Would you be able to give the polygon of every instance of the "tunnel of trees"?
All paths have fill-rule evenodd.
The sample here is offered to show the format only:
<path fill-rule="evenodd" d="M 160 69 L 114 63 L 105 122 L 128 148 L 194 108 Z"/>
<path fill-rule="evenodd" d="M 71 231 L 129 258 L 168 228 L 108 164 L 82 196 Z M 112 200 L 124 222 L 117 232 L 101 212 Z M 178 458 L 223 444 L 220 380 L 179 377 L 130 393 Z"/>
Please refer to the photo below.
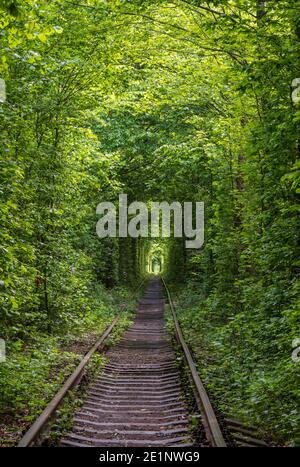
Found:
<path fill-rule="evenodd" d="M 247 419 L 280 442 L 292 445 L 299 443 L 299 364 L 291 359 L 293 339 L 299 338 L 298 252 L 299 134 L 300 110 L 294 82 L 300 75 L 300 1 L 217 0 L 133 1 L 0 0 L 0 77 L 5 84 L 6 98 L 0 102 L 0 218 L 0 337 L 6 341 L 7 358 L 0 366 L 0 410 L 4 444 L 13 445 L 24 425 L 34 419 L 79 357 L 71 344 L 91 332 L 100 332 L 112 318 L 120 302 L 128 300 L 135 285 L 149 272 L 162 272 L 175 295 L 180 322 L 197 361 L 199 371 L 220 411 Z M 200 250 L 187 249 L 181 238 L 98 238 L 96 231 L 96 206 L 103 201 L 118 202 L 119 193 L 127 193 L 129 201 L 205 202 L 205 241 Z"/>

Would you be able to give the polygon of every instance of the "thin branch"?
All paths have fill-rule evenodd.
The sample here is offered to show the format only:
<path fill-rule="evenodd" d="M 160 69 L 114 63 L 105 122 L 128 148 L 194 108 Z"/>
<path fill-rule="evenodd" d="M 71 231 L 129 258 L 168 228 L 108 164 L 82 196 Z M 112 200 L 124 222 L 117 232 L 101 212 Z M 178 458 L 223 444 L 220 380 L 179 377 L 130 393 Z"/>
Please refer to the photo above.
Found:
<path fill-rule="evenodd" d="M 198 10 L 196 9 L 201 9 L 208 12 L 212 14 L 215 14 L 224 17 L 228 16 L 226 14 L 213 9 L 199 5 L 196 6 L 198 7 L 193 9 L 196 11 Z M 186 0 L 180 0 L 181 2 L 187 4 L 190 8 L 192 5 Z M 198 12 L 199 14 L 199 11 Z"/>
<path fill-rule="evenodd" d="M 86 8 L 94 10 L 97 10 L 97 7 L 85 4 L 83 4 L 79 3 L 66 0 L 65 1 L 65 3 L 75 6 L 80 6 L 78 7 Z"/>
<path fill-rule="evenodd" d="M 183 40 L 194 44 L 201 48 L 214 52 L 224 53 L 230 56 L 241 64 L 244 64 L 244 62 L 241 62 L 238 58 L 245 60 L 241 55 L 234 52 L 229 51 L 212 47 L 200 45 L 192 40 L 185 37 L 183 38 L 177 38 L 173 36 L 165 31 L 158 30 L 160 31 L 155 31 L 169 36 L 177 40 Z M 121 14 L 128 15 L 137 17 L 141 17 L 150 21 L 156 23 L 171 27 L 178 30 L 182 31 L 191 35 L 192 37 L 202 39 L 199 35 L 193 33 L 187 29 L 181 26 L 163 21 L 159 20 L 148 15 L 141 14 L 137 13 L 128 12 L 124 12 Z"/>

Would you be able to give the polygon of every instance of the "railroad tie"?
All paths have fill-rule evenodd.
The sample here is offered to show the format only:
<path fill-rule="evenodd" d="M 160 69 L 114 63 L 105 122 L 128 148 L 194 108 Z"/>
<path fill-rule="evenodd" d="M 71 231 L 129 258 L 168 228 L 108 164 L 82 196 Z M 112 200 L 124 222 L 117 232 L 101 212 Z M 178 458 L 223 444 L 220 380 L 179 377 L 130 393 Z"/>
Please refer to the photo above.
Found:
<path fill-rule="evenodd" d="M 129 447 L 168 446 L 194 446 L 189 428 L 188 411 L 184 399 L 174 352 L 165 328 L 164 311 L 164 300 L 161 283 L 158 278 L 154 278 L 149 283 L 139 304 L 134 322 L 117 345 L 107 352 L 108 363 L 89 388 L 84 404 L 76 413 L 73 420 L 73 430 L 62 439 L 61 446 L 82 447 L 103 446 Z"/>

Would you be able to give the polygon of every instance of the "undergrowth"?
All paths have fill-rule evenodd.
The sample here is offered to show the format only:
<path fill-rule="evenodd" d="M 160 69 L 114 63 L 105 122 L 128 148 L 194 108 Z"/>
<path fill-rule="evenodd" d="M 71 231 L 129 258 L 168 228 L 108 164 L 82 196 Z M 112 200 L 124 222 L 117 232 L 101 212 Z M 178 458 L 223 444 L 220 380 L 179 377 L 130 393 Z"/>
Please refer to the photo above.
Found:
<path fill-rule="evenodd" d="M 136 298 L 129 289 L 121 288 L 116 288 L 111 291 L 99 287 L 96 294 L 91 300 L 94 305 L 86 316 L 79 322 L 71 323 L 64 334 L 52 336 L 36 332 L 32 333 L 26 340 L 16 339 L 7 342 L 7 357 L 5 362 L 0 365 L 0 416 L 2 421 L 0 425 L 0 446 L 13 446 L 46 406 L 64 381 L 71 373 L 84 355 L 112 321 L 120 309 L 121 304 L 125 305 L 124 310 L 118 323 L 106 345 L 115 344 L 131 321 L 132 313 L 135 308 Z M 88 374 L 92 377 L 93 371 L 100 370 L 106 360 L 102 354 L 97 354 L 92 357 L 88 367 Z M 80 401 L 76 391 L 69 395 L 65 411 L 70 414 L 70 408 L 76 406 Z M 59 423 L 64 425 L 65 415 Z"/>
<path fill-rule="evenodd" d="M 252 314 L 240 313 L 225 322 L 218 319 L 211 308 L 210 303 L 204 300 L 200 293 L 195 293 L 195 287 L 188 287 L 173 290 L 178 318 L 186 340 L 193 353 L 199 373 L 218 410 L 230 417 L 238 419 L 257 428 L 261 437 L 278 444 L 292 446 L 300 446 L 299 421 L 299 364 L 292 361 L 289 345 L 291 339 L 288 327 L 272 326 L 272 322 L 264 320 L 258 311 L 255 321 Z M 266 348 L 266 338 L 273 341 L 273 346 Z"/>

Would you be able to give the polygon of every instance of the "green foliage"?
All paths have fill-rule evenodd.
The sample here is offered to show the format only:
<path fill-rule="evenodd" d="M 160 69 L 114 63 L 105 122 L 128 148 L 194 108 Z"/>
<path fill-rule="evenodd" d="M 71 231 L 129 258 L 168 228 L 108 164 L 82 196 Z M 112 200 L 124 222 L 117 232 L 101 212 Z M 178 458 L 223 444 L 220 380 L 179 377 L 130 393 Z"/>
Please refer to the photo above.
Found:
<path fill-rule="evenodd" d="M 26 420 L 31 421 L 35 418 L 35 414 L 41 410 L 55 389 L 57 389 L 74 364 L 78 361 L 78 357 L 74 354 L 66 352 L 62 354 L 58 351 L 57 344 L 57 339 L 45 337 L 38 339 L 37 346 L 33 348 L 25 348 L 21 341 L 15 342 L 6 363 L 1 365 L 1 380 L 6 382 L 1 384 L 2 388 L 1 393 L 1 406 L 7 408 L 13 402 L 11 409 L 13 415 L 17 411 L 25 411 L 28 413 Z M 55 372 L 55 378 L 51 382 L 54 370 Z M 43 393 L 41 393 L 41 383 L 43 383 Z"/>
<path fill-rule="evenodd" d="M 130 201 L 205 201 L 205 243 L 200 252 L 186 251 L 182 239 L 164 239 L 156 241 L 164 255 L 164 273 L 170 281 L 191 283 L 191 295 L 196 294 L 197 306 L 183 318 L 185 333 L 200 318 L 191 337 L 193 347 L 197 347 L 203 318 L 208 339 L 219 334 L 224 360 L 223 364 L 208 361 L 207 383 L 224 395 L 221 404 L 239 415 L 249 411 L 253 420 L 288 441 L 295 438 L 294 395 L 298 368 L 290 362 L 290 341 L 299 335 L 298 236 L 299 152 L 299 104 L 291 102 L 291 82 L 298 77 L 300 40 L 299 3 L 291 0 L 259 2 L 253 0 L 200 2 L 195 0 L 168 2 L 115 1 L 103 2 L 33 1 L 1 1 L 0 36 L 0 76 L 6 80 L 7 100 L 0 104 L 0 223 L 0 333 L 11 349 L 16 341 L 29 346 L 37 336 L 74 336 L 81 327 L 92 327 L 112 319 L 105 289 L 127 284 L 134 287 L 147 268 L 147 262 L 154 250 L 149 239 L 98 239 L 95 232 L 97 203 L 104 201 L 117 202 L 119 192 L 127 193 Z M 281 412 L 285 418 L 281 429 L 277 427 Z M 282 383 L 288 388 L 289 398 L 283 395 Z M 46 359 L 44 378 L 51 364 Z M 212 354 L 221 350 L 213 345 Z M 254 361 L 259 358 L 260 362 L 254 369 Z"/>

